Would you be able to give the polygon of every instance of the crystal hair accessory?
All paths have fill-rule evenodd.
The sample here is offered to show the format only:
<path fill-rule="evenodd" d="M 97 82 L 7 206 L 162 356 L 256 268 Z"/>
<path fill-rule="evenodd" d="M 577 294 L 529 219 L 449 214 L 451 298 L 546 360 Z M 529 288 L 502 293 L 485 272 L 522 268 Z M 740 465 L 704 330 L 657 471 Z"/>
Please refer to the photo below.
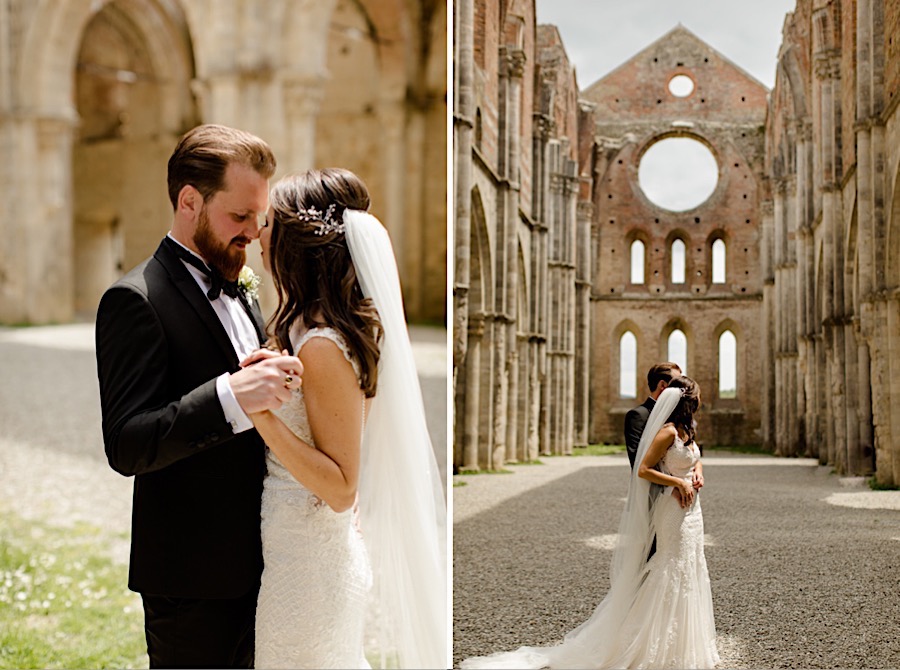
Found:
<path fill-rule="evenodd" d="M 333 202 L 327 208 L 324 213 L 314 207 L 298 209 L 297 214 L 299 220 L 306 222 L 322 222 L 314 231 L 316 235 L 322 236 L 329 233 L 334 233 L 343 234 L 345 230 L 345 226 L 343 221 L 339 221 L 335 218 L 334 214 L 336 206 Z"/>

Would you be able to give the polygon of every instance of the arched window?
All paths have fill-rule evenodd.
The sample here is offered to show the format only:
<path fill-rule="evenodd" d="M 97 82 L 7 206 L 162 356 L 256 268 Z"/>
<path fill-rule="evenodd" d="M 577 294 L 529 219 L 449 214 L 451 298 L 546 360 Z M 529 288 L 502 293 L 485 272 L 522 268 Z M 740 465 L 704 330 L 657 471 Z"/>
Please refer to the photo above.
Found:
<path fill-rule="evenodd" d="M 736 382 L 737 371 L 736 350 L 736 337 L 730 330 L 726 330 L 719 338 L 718 347 L 719 358 L 718 365 L 719 388 L 718 390 L 720 398 L 735 398 L 737 385 Z"/>
<path fill-rule="evenodd" d="M 726 246 L 724 240 L 720 239 L 716 239 L 712 245 L 712 284 L 724 284 L 726 281 Z"/>
<path fill-rule="evenodd" d="M 476 111 L 475 130 L 475 145 L 477 149 L 482 150 L 483 127 L 482 124 L 482 113 L 479 107 Z"/>
<path fill-rule="evenodd" d="M 645 255 L 645 246 L 643 242 L 639 240 L 635 240 L 631 245 L 630 276 L 630 280 L 632 284 L 644 284 Z"/>
<path fill-rule="evenodd" d="M 686 261 L 685 256 L 686 252 L 684 240 L 676 239 L 672 242 L 671 249 L 671 269 L 672 271 L 671 280 L 673 284 L 683 284 L 685 280 Z"/>
<path fill-rule="evenodd" d="M 620 337 L 619 348 L 619 396 L 625 398 L 635 398 L 637 395 L 637 343 L 635 335 L 631 331 L 627 331 Z"/>
<path fill-rule="evenodd" d="M 668 337 L 667 348 L 667 360 L 678 364 L 684 374 L 687 374 L 687 339 L 683 331 L 679 329 L 674 329 Z"/>

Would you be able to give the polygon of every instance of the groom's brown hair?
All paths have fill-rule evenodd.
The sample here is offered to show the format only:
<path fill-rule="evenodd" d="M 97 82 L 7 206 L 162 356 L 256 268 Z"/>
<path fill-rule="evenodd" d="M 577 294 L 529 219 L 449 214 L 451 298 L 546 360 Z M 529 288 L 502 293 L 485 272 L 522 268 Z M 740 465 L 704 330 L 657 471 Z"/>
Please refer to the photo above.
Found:
<path fill-rule="evenodd" d="M 660 381 L 664 382 L 668 385 L 676 375 L 672 374 L 677 371 L 679 375 L 683 372 L 677 363 L 671 362 L 665 362 L 651 367 L 648 373 L 648 385 L 651 393 L 655 391 Z"/>
<path fill-rule="evenodd" d="M 168 162 L 168 193 L 174 209 L 177 209 L 178 195 L 185 185 L 191 185 L 199 191 L 205 202 L 217 192 L 224 188 L 224 175 L 229 164 L 236 163 L 252 169 L 268 180 L 275 172 L 276 160 L 272 151 L 265 141 L 248 132 L 216 124 L 205 124 L 193 128 L 182 137 Z"/>

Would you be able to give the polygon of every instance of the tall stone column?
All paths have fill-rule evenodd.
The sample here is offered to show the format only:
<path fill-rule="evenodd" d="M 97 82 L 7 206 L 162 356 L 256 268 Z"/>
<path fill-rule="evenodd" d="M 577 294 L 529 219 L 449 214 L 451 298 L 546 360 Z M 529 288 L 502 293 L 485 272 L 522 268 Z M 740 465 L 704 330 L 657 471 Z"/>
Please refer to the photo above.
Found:
<path fill-rule="evenodd" d="M 466 385 L 461 405 L 456 405 L 456 411 L 463 415 L 464 434 L 462 436 L 462 469 L 473 471 L 479 469 L 479 443 L 482 439 L 480 421 L 482 402 L 480 391 L 483 383 L 481 353 L 483 345 L 484 327 L 484 321 L 482 317 L 468 319 L 468 336 L 465 379 Z"/>
<path fill-rule="evenodd" d="M 855 391 L 859 387 L 857 345 L 854 330 L 853 319 L 845 318 L 843 328 L 843 341 L 844 349 L 842 359 L 844 364 L 845 388 L 844 396 L 846 405 L 845 422 L 846 448 L 846 470 L 850 475 L 866 474 L 862 466 L 864 461 L 859 435 L 859 413 L 858 408 L 859 394 Z"/>
<path fill-rule="evenodd" d="M 588 446 L 589 412 L 590 352 L 591 348 L 590 327 L 591 259 L 591 228 L 593 216 L 593 203 L 589 200 L 580 200 L 577 205 L 576 224 L 577 231 L 576 254 L 576 301 L 574 357 L 574 391 L 575 395 L 574 408 L 574 446 Z"/>
<path fill-rule="evenodd" d="M 855 339 L 857 343 L 858 399 L 858 415 L 860 451 L 861 456 L 859 467 L 859 474 L 871 474 L 874 470 L 874 431 L 872 409 L 871 380 L 871 365 L 868 345 L 862 336 L 858 319 L 855 325 Z"/>
<path fill-rule="evenodd" d="M 453 283 L 453 306 L 452 323 L 453 361 L 452 398 L 458 398 L 456 388 L 458 372 L 464 364 L 468 366 L 469 374 L 473 373 L 467 361 L 467 350 L 470 337 L 468 321 L 471 262 L 471 207 L 474 110 L 474 51 L 473 42 L 474 8 L 473 0 L 457 0 L 454 4 L 454 54 L 453 179 L 454 209 L 453 238 L 454 242 L 452 279 Z M 477 443 L 472 450 L 466 435 L 464 465 L 468 468 L 478 468 Z M 455 412 L 465 414 L 465 426 L 469 426 L 469 414 L 472 410 L 468 401 L 469 383 L 467 375 L 466 395 L 461 406 L 457 402 Z M 480 369 L 475 366 L 476 383 L 480 383 Z M 453 436 L 456 443 L 462 436 L 457 434 Z M 471 466 L 470 456 L 475 460 Z M 483 323 L 480 328 L 483 333 Z"/>
<path fill-rule="evenodd" d="M 505 305 L 507 350 L 504 364 L 508 387 L 505 404 L 506 418 L 506 459 L 516 459 L 517 417 L 519 407 L 518 338 L 519 321 L 522 317 L 518 312 L 520 290 L 526 290 L 519 282 L 520 268 L 519 239 L 518 235 L 521 182 L 520 178 L 522 154 L 521 139 L 522 97 L 522 84 L 527 59 L 524 50 L 507 46 L 500 51 L 508 78 L 507 137 L 507 157 L 505 177 L 510 185 L 505 194 L 507 201 L 505 213 L 507 218 L 506 257 L 506 294 Z"/>
<path fill-rule="evenodd" d="M 765 324 L 765 334 L 763 352 L 763 367 L 762 382 L 763 396 L 761 406 L 763 447 L 769 451 L 776 451 L 776 400 L 775 395 L 777 387 L 776 374 L 777 347 L 775 335 L 775 326 L 777 310 L 773 251 L 774 241 L 774 204 L 770 199 L 762 202 L 760 207 L 761 219 L 761 261 L 763 265 L 763 304 Z"/>
<path fill-rule="evenodd" d="M 39 225 L 28 225 L 25 237 L 25 271 L 27 292 L 25 320 L 31 323 L 49 323 L 70 321 L 74 315 L 74 299 L 72 205 L 72 149 L 74 130 L 73 120 L 65 117 L 35 119 L 30 129 L 33 141 L 29 143 L 37 177 L 22 193 L 26 193 L 33 188 L 37 193 L 23 198 L 25 202 L 41 204 L 38 211 L 30 212 L 28 219 L 41 222 Z"/>
<path fill-rule="evenodd" d="M 283 162 L 292 172 L 313 167 L 315 160 L 316 123 L 326 84 L 324 77 L 313 77 L 304 79 L 292 79 L 284 83 L 285 120 L 286 120 L 288 157 Z"/>

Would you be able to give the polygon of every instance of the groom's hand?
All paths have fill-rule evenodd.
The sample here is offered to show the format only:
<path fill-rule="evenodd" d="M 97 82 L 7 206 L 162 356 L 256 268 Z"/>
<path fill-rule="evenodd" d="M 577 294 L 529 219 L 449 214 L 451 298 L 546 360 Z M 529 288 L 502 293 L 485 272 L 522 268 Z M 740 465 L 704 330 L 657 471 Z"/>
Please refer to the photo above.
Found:
<path fill-rule="evenodd" d="M 292 390 L 300 387 L 303 365 L 297 357 L 281 354 L 257 352 L 244 361 L 244 367 L 237 372 L 231 374 L 229 380 L 236 399 L 243 410 L 248 414 L 277 409 L 285 402 L 291 398 Z"/>

